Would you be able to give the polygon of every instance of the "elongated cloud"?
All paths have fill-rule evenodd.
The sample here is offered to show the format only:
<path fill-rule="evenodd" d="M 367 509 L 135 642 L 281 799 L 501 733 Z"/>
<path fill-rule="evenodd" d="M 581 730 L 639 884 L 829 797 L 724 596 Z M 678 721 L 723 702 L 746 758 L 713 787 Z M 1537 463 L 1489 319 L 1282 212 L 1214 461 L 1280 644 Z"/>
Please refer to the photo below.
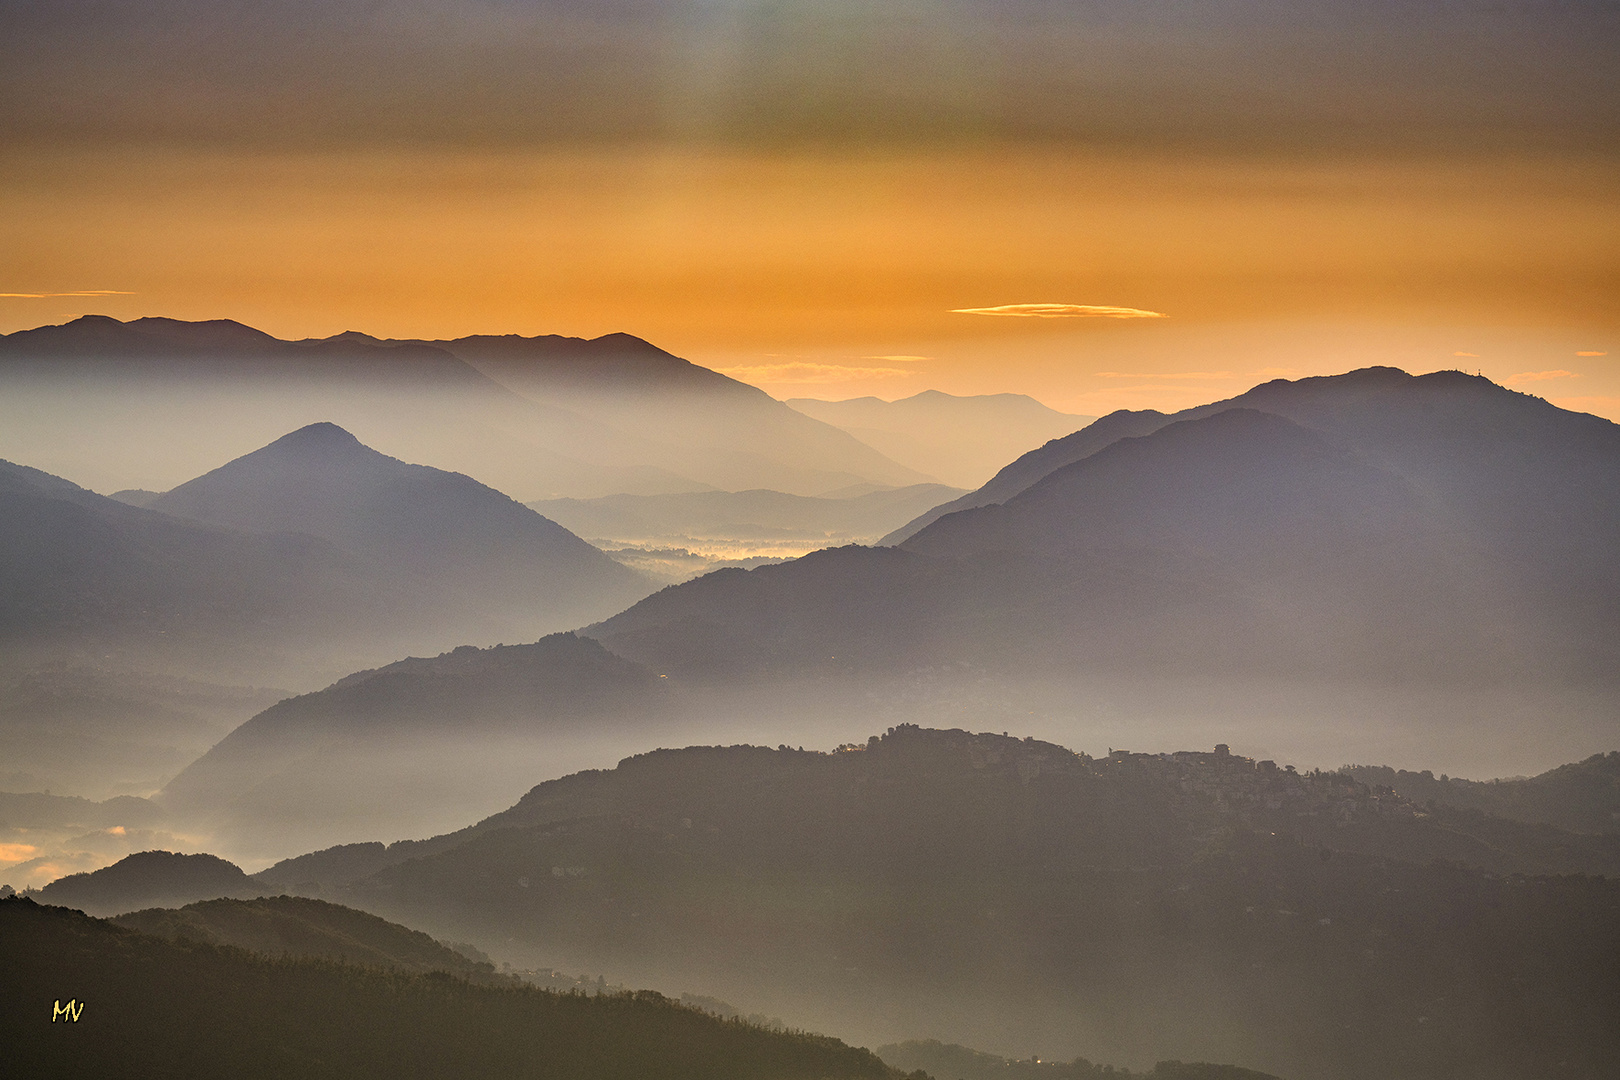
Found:
<path fill-rule="evenodd" d="M 128 295 L 137 295 L 133 292 L 118 290 L 80 290 L 80 291 L 24 293 L 0 293 L 0 298 L 36 299 L 70 297 L 94 297 Z"/>
<path fill-rule="evenodd" d="M 1026 303 L 974 308 L 952 309 L 952 313 L 998 316 L 1044 318 L 1168 318 L 1166 314 L 1142 309 L 1115 306 L 1044 303 Z"/>

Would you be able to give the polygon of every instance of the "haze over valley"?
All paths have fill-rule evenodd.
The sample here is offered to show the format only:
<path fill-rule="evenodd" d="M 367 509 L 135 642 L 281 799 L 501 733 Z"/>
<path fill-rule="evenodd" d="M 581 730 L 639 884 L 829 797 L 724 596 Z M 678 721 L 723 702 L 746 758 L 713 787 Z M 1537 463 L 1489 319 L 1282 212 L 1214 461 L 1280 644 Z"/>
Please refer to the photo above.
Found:
<path fill-rule="evenodd" d="M 840 2 L 836 0 L 264 0 L 0 4 L 0 1039 L 7 1076 L 435 1080 L 1612 1080 L 1620 1046 L 1620 11 L 1613 2 L 1349 4 L 1310 0 Z"/>

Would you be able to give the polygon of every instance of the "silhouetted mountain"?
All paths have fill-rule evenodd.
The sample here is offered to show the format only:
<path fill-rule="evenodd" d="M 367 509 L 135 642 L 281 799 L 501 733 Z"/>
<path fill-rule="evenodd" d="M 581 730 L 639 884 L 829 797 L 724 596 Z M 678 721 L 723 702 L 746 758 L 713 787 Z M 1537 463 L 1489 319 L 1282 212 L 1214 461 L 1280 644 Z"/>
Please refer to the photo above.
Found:
<path fill-rule="evenodd" d="M 681 984 L 867 1042 L 930 1035 L 1108 1059 L 1225 1061 L 1290 1077 L 1530 1076 L 1551 1061 L 1577 1075 L 1597 1075 L 1620 1046 L 1610 1018 L 1620 1003 L 1620 850 L 1615 841 L 1420 804 L 1337 773 L 1302 773 L 1226 753 L 1116 754 L 1096 759 L 1036 740 L 903 727 L 832 754 L 739 746 L 660 751 L 540 785 L 510 809 L 461 832 L 416 844 L 325 853 L 326 869 L 348 877 L 361 857 L 383 865 L 348 885 L 320 884 L 310 891 L 448 936 L 551 966 Z M 1599 870 L 1606 877 L 1524 875 Z"/>
<path fill-rule="evenodd" d="M 385 344 L 351 338 L 291 343 L 228 319 L 195 322 L 151 317 L 124 322 L 104 316 L 84 315 L 68 323 L 0 335 L 0 368 L 7 376 L 26 375 L 59 377 L 70 371 L 81 377 L 98 375 L 117 380 L 140 374 L 172 379 L 180 376 L 247 379 L 303 377 L 330 383 L 394 385 L 404 382 L 433 388 L 471 387 L 498 392 L 498 387 L 447 351 L 419 343 Z"/>
<path fill-rule="evenodd" d="M 1142 437 L 1122 439 L 1055 471 L 1004 502 L 946 515 L 896 548 L 825 551 L 785 565 L 719 573 L 661 592 L 588 631 L 616 651 L 675 676 L 828 670 L 830 659 L 878 672 L 955 662 L 1044 675 L 1121 672 L 1226 679 L 1240 674 L 1438 685 L 1509 679 L 1611 687 L 1620 658 L 1620 426 L 1455 373 L 1423 376 L 1378 370 L 1257 388 L 1246 400 L 1290 406 L 1301 422 L 1251 408 L 1213 407 Z"/>
<path fill-rule="evenodd" d="M 91 653 L 170 654 L 188 649 L 229 654 L 233 648 L 316 650 L 360 626 L 388 627 L 411 600 L 381 575 L 328 541 L 301 535 L 250 535 L 182 520 L 108 499 L 29 467 L 0 463 L 0 636 L 14 657 L 76 649 Z"/>
<path fill-rule="evenodd" d="M 1535 777 L 1474 781 L 1445 776 L 1436 779 L 1431 771 L 1413 772 L 1373 766 L 1349 766 L 1343 771 L 1364 783 L 1388 787 L 1417 802 L 1471 809 L 1513 820 L 1554 825 L 1575 833 L 1620 833 L 1620 752 L 1610 752 L 1561 766 Z"/>
<path fill-rule="evenodd" d="M 1270 1075 L 1239 1067 L 1204 1063 L 1159 1062 L 1152 1070 L 1141 1072 L 1095 1064 L 1081 1057 L 1069 1062 L 1037 1059 L 1014 1060 L 935 1040 L 916 1040 L 879 1047 L 874 1053 L 897 1069 L 925 1072 L 939 1080 L 1101 1080 L 1113 1077 L 1128 1080 L 1133 1077 L 1149 1077 L 1155 1080 L 1278 1080 Z"/>
<path fill-rule="evenodd" d="M 471 959 L 425 934 L 360 911 L 310 898 L 280 896 L 251 899 L 212 899 L 176 908 L 149 908 L 113 917 L 115 924 L 156 937 L 230 946 L 270 956 L 333 960 L 349 964 L 424 973 L 438 970 L 475 982 L 496 982 L 493 965 Z"/>
<path fill-rule="evenodd" d="M 665 686 L 651 671 L 608 652 L 596 642 L 564 632 L 528 645 L 476 649 L 469 646 L 432 658 L 413 658 L 346 677 L 324 690 L 282 701 L 240 726 L 166 785 L 162 803 L 185 817 L 208 819 L 219 829 L 278 836 L 280 843 L 333 829 L 347 835 L 408 834 L 505 801 L 565 757 L 573 741 L 639 740 L 656 727 Z"/>
<path fill-rule="evenodd" d="M 478 986 L 442 972 L 414 975 L 317 960 L 276 959 L 194 941 L 166 941 L 66 910 L 15 898 L 0 901 L 0 1026 L 9 1070 L 40 1077 L 165 1076 L 184 1078 L 325 1076 L 357 1078 L 532 1077 L 554 1080 L 799 1080 L 806 1077 L 899 1080 L 901 1076 L 870 1053 L 821 1036 L 775 1032 L 714 1017 L 646 991 L 594 998 L 516 986 Z M 58 1016 L 39 1020 L 37 1006 L 54 1004 Z"/>
<path fill-rule="evenodd" d="M 125 504 L 140 507 L 150 506 L 152 502 L 161 497 L 165 493 L 140 489 L 126 489 L 119 491 L 112 492 L 108 497 Z"/>
<path fill-rule="evenodd" d="M 570 627 L 620 609 L 651 591 L 646 581 L 554 522 L 467 476 L 403 462 L 376 452 L 336 425 L 318 422 L 172 490 L 150 503 L 152 510 L 243 531 L 302 533 L 328 540 L 385 572 L 407 574 L 460 590 L 480 611 L 509 624 L 511 636 L 525 638 Z"/>
<path fill-rule="evenodd" d="M 980 488 L 931 509 L 879 540 L 881 545 L 898 545 L 948 513 L 1004 502 L 1056 470 L 1089 456 L 1121 439 L 1150 434 L 1169 421 L 1168 416 L 1153 410 L 1134 411 L 1120 410 L 1103 417 L 1068 435 L 1050 441 L 1022 455 L 1001 469 Z"/>
<path fill-rule="evenodd" d="M 970 487 L 981 484 L 1012 457 L 1089 425 L 1096 417 L 1060 413 L 1021 393 L 957 396 L 930 390 L 891 402 L 871 396 L 832 402 L 809 398 L 788 399 L 786 403 L 797 411 L 841 428 L 899 462 L 934 475 L 951 484 Z"/>
<path fill-rule="evenodd" d="M 252 897 L 262 892 L 237 865 L 209 854 L 179 854 L 166 851 L 147 851 L 130 855 L 114 864 L 93 872 L 68 875 L 46 885 L 38 894 L 41 902 L 79 909 L 93 915 L 106 916 L 155 907 L 178 907 L 201 900 L 225 897 Z"/>
<path fill-rule="evenodd" d="M 282 341 L 236 323 L 142 319 L 127 323 L 90 315 L 71 323 L 0 336 L 0 455 L 29 461 L 105 490 L 164 488 L 312 421 L 331 420 L 392 455 L 461 471 L 521 498 L 766 487 L 814 495 L 855 483 L 904 484 L 929 479 L 889 460 L 845 433 L 795 412 L 757 390 L 676 358 L 625 334 L 589 343 L 571 339 L 471 338 L 456 342 L 383 341 L 353 332 L 322 340 Z M 516 393 L 442 346 L 454 346 L 523 388 Z"/>
<path fill-rule="evenodd" d="M 481 335 L 426 343 L 449 351 L 512 391 L 539 402 L 565 408 L 663 445 L 664 466 L 725 491 L 767 489 L 814 497 L 864 480 L 897 487 L 933 479 L 928 468 L 904 466 L 836 427 L 797 412 L 756 388 L 675 356 L 630 334 L 616 333 L 590 340 L 550 335 L 535 337 Z"/>

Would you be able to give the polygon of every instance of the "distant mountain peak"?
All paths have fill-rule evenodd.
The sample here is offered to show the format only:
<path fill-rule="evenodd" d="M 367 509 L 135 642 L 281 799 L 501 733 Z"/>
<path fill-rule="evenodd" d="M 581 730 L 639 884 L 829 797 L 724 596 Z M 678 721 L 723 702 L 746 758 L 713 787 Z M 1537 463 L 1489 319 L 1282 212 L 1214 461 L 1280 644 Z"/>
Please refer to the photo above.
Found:
<path fill-rule="evenodd" d="M 360 343 L 374 345 L 381 345 L 388 344 L 384 340 L 360 331 L 348 330 L 324 339 L 310 339 L 333 343 Z"/>
<path fill-rule="evenodd" d="M 368 449 L 349 431 L 334 423 L 324 421 L 311 424 L 285 435 L 264 447 L 265 451 L 280 450 L 329 450 Z"/>

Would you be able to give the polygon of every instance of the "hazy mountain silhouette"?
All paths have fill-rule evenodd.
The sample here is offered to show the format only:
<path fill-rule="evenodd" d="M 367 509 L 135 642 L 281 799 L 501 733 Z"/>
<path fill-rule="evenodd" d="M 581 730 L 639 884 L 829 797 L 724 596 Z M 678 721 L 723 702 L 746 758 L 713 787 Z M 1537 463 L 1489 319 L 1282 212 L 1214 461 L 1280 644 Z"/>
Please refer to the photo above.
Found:
<path fill-rule="evenodd" d="M 613 655 L 596 642 L 564 632 L 527 645 L 477 649 L 467 646 L 433 658 L 413 658 L 346 677 L 322 691 L 284 700 L 247 721 L 177 775 L 160 794 L 164 805 L 183 817 L 207 822 L 221 832 L 277 842 L 327 836 L 412 835 L 499 805 L 563 760 L 574 742 L 640 741 L 656 728 L 666 695 L 664 681 L 643 667 Z"/>
<path fill-rule="evenodd" d="M 871 396 L 840 401 L 826 401 L 810 398 L 788 399 L 786 403 L 798 411 L 841 428 L 895 460 L 959 486 L 981 485 L 1012 457 L 1090 424 L 1096 417 L 1067 414 L 1051 409 L 1030 397 L 1013 393 L 961 396 L 930 390 L 891 402 Z"/>
<path fill-rule="evenodd" d="M 0 634 L 12 656 L 59 656 L 65 650 L 167 658 L 283 646 L 296 651 L 317 650 L 362 627 L 392 627 L 411 600 L 396 583 L 330 542 L 304 534 L 252 535 L 193 522 L 108 499 L 27 466 L 0 464 Z"/>
<path fill-rule="evenodd" d="M 241 379 L 307 377 L 333 383 L 386 384 L 410 383 L 435 388 L 472 387 L 497 394 L 500 388 L 449 352 L 422 343 L 382 344 L 356 337 L 291 343 L 229 319 L 196 322 L 150 317 L 125 322 L 99 315 L 83 315 L 68 323 L 0 335 L 0 369 L 8 375 L 26 374 L 59 376 L 65 372 L 123 378 L 140 373 L 168 378 L 203 376 Z"/>
<path fill-rule="evenodd" d="M 929 479 L 895 463 L 843 432 L 795 412 L 759 391 L 621 334 L 586 343 L 577 339 L 468 338 L 457 342 L 382 341 L 354 331 L 319 340 L 283 341 L 226 319 L 196 324 L 167 319 L 118 320 L 90 315 L 68 323 L 0 336 L 0 456 L 27 460 L 104 490 L 153 489 L 178 483 L 216 462 L 317 420 L 331 420 L 398 458 L 427 461 L 474 476 L 521 499 L 766 487 L 813 495 L 859 483 L 906 484 Z M 520 388 L 517 393 L 444 346 L 457 348 Z"/>
<path fill-rule="evenodd" d="M 312 424 L 180 486 L 150 503 L 151 508 L 174 516 L 245 531 L 301 533 L 331 541 L 383 572 L 403 573 L 453 587 L 493 619 L 509 623 L 513 637 L 525 638 L 572 626 L 620 609 L 651 590 L 646 581 L 554 522 L 467 476 L 403 462 L 370 449 L 335 424 Z"/>
<path fill-rule="evenodd" d="M 1415 378 L 1385 368 L 1260 388 L 1239 400 L 1288 408 L 1299 421 L 1251 407 L 1212 406 L 1143 437 L 1121 439 L 1044 477 L 1004 502 L 945 515 L 894 549 L 838 549 L 774 567 L 717 573 L 662 592 L 588 631 L 616 651 L 673 675 L 828 670 L 832 656 L 853 668 L 880 671 L 962 661 L 1003 671 L 1179 673 L 1220 678 L 1239 673 L 1445 683 L 1510 679 L 1612 682 L 1620 656 L 1620 426 L 1452 372 Z"/>
<path fill-rule="evenodd" d="M 537 401 L 569 409 L 663 445 L 666 467 L 728 492 L 764 488 L 813 497 L 863 481 L 898 486 L 932 480 L 929 469 L 900 464 L 834 426 L 801 414 L 752 386 L 679 358 L 631 334 L 615 333 L 589 340 L 552 335 L 535 337 L 479 335 L 427 343 L 451 352 L 512 391 Z"/>
<path fill-rule="evenodd" d="M 1050 441 L 1024 454 L 1002 468 L 981 487 L 931 509 L 881 539 L 879 544 L 894 545 L 901 543 L 941 517 L 957 511 L 1004 502 L 1057 469 L 1086 457 L 1121 439 L 1149 434 L 1168 423 L 1168 416 L 1153 410 L 1134 411 L 1120 410 L 1092 422 L 1076 432 Z"/>
<path fill-rule="evenodd" d="M 1586 1075 L 1615 1050 L 1612 1008 L 1620 1003 L 1617 842 L 1460 810 L 1424 806 L 1341 773 L 1302 773 L 1225 752 L 1085 756 L 1036 740 L 905 727 L 831 754 L 740 746 L 660 751 L 539 785 L 510 809 L 458 833 L 415 844 L 360 846 L 290 861 L 260 875 L 395 919 L 546 965 L 682 984 L 867 1042 L 946 1032 L 966 1042 L 1038 1046 L 1067 1057 L 1227 1061 L 1285 1076 L 1518 1077 L 1554 1060 Z M 1531 877 L 1596 870 L 1607 877 Z"/>
<path fill-rule="evenodd" d="M 51 882 L 38 892 L 40 902 L 82 910 L 91 915 L 106 916 L 155 907 L 178 907 L 208 898 L 257 896 L 261 891 L 237 865 L 209 854 L 179 854 L 166 851 L 149 851 L 133 854 L 112 865 L 90 873 L 73 874 Z"/>

